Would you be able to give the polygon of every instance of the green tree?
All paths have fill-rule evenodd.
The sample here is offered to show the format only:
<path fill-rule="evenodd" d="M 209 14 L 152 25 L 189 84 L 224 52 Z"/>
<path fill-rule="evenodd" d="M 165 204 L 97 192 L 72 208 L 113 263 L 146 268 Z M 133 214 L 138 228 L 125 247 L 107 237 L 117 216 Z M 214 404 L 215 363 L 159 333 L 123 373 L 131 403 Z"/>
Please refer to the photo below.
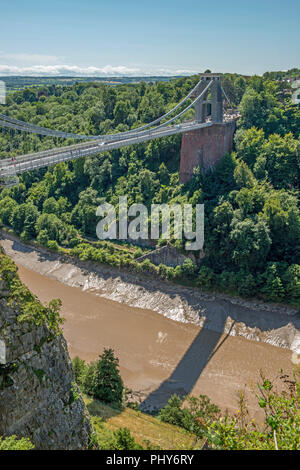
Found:
<path fill-rule="evenodd" d="M 255 179 L 253 174 L 251 170 L 244 161 L 240 161 L 236 167 L 234 171 L 234 177 L 235 181 L 239 188 L 248 187 L 248 188 L 254 186 L 255 182 Z"/>
<path fill-rule="evenodd" d="M 114 108 L 114 114 L 115 124 L 117 125 L 126 121 L 126 118 L 130 111 L 130 107 L 131 108 L 129 100 L 125 100 L 127 101 L 117 101 L 117 102 Z"/>
<path fill-rule="evenodd" d="M 269 234 L 269 229 L 265 222 L 261 220 L 256 223 L 248 218 L 241 221 L 236 221 L 230 234 L 230 238 L 232 243 L 232 259 L 235 264 L 246 271 L 252 270 L 256 270 L 264 266 L 271 246 L 271 240 Z"/>
<path fill-rule="evenodd" d="M 74 372 L 74 376 L 76 383 L 81 387 L 84 383 L 85 377 L 87 370 L 88 366 L 86 365 L 85 361 L 76 356 L 72 361 L 73 370 Z"/>
<path fill-rule="evenodd" d="M 120 375 L 119 370 L 119 360 L 114 355 L 114 351 L 111 349 L 104 349 L 104 351 L 97 363 L 96 378 L 95 383 L 94 396 L 102 401 L 120 406 L 122 404 L 123 394 L 123 382 Z"/>
<path fill-rule="evenodd" d="M 13 199 L 8 196 L 7 196 L 0 200 L 0 217 L 3 223 L 7 225 L 10 225 L 11 219 L 11 215 L 16 208 L 17 210 L 18 204 Z"/>
<path fill-rule="evenodd" d="M 268 299 L 272 301 L 280 301 L 284 296 L 285 292 L 282 281 L 278 272 L 277 264 L 271 262 L 262 277 L 265 280 L 264 285 L 261 289 L 262 292 L 267 295 Z"/>

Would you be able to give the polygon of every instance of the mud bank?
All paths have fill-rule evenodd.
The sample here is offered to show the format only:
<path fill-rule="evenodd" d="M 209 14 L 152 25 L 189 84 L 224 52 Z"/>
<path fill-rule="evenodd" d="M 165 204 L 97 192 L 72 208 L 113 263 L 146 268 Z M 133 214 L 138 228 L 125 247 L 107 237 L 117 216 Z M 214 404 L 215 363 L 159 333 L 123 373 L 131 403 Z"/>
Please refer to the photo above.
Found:
<path fill-rule="evenodd" d="M 110 268 L 83 263 L 76 263 L 23 244 L 16 240 L 6 238 L 1 242 L 6 252 L 17 263 L 22 281 L 44 302 L 54 298 L 62 298 L 62 314 L 65 319 L 64 335 L 67 340 L 71 357 L 77 355 L 89 361 L 98 357 L 105 347 L 113 347 L 120 360 L 121 373 L 126 385 L 134 391 L 134 397 L 140 400 L 145 408 L 159 407 L 164 405 L 172 393 L 183 395 L 187 393 L 206 394 L 223 409 L 237 410 L 236 396 L 239 389 L 245 389 L 251 414 L 258 415 L 256 400 L 250 392 L 259 379 L 259 369 L 263 370 L 266 375 L 273 379 L 281 369 L 290 374 L 295 366 L 291 360 L 292 353 L 288 349 L 298 342 L 299 315 L 289 315 L 283 311 L 273 311 L 251 308 L 200 293 L 193 289 L 188 289 L 161 283 L 156 280 L 143 278 L 139 279 L 129 273 L 122 273 Z M 280 348 L 265 343 L 272 343 L 284 346 Z"/>

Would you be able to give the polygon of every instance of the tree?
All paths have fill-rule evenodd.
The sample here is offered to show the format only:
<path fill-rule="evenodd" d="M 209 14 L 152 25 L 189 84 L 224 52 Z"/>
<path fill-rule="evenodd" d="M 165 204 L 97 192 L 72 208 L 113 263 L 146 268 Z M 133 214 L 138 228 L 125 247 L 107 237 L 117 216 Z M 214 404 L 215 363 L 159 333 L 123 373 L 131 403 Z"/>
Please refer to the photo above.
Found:
<path fill-rule="evenodd" d="M 244 161 L 240 161 L 238 165 L 236 167 L 234 171 L 234 178 L 237 185 L 241 188 L 246 187 L 250 187 L 254 186 L 255 180 L 253 173 Z"/>
<path fill-rule="evenodd" d="M 197 397 L 187 396 L 182 399 L 174 393 L 170 398 L 166 406 L 160 410 L 160 412 L 158 416 L 161 421 L 181 427 L 189 431 L 194 433 L 199 437 L 203 437 L 206 427 L 219 415 L 220 411 L 218 407 L 212 403 L 206 395 L 200 395 Z"/>
<path fill-rule="evenodd" d="M 43 204 L 43 210 L 42 208 L 43 213 L 48 213 L 48 214 L 52 213 L 56 215 L 58 215 L 58 204 L 54 197 L 49 197 L 51 198 L 46 199 Z"/>
<path fill-rule="evenodd" d="M 268 267 L 262 277 L 264 278 L 264 285 L 261 291 L 266 294 L 271 301 L 279 301 L 283 298 L 285 293 L 282 281 L 279 275 L 277 267 L 275 263 L 271 263 Z"/>
<path fill-rule="evenodd" d="M 236 221 L 230 234 L 230 238 L 232 242 L 232 261 L 238 266 L 248 271 L 252 269 L 256 270 L 263 267 L 270 249 L 271 241 L 269 234 L 269 228 L 263 220 L 260 220 L 256 223 L 248 218 L 242 221 Z"/>
<path fill-rule="evenodd" d="M 86 365 L 85 361 L 76 356 L 72 361 L 73 370 L 74 372 L 74 376 L 76 383 L 80 386 L 82 386 L 84 382 L 87 369 L 88 366 Z"/>
<path fill-rule="evenodd" d="M 19 234 L 20 234 L 23 229 L 24 222 L 25 216 L 25 210 L 26 204 L 20 204 L 22 205 L 17 205 L 13 210 L 11 214 L 10 220 L 10 224 L 15 232 Z"/>
<path fill-rule="evenodd" d="M 300 141 L 295 139 L 291 133 L 290 133 L 281 138 L 279 135 L 271 135 L 265 143 L 261 152 L 265 160 L 265 166 L 268 176 L 274 187 L 279 189 L 289 187 L 293 187 L 298 188 L 300 184 L 300 174 L 299 170 L 300 166 Z"/>
<path fill-rule="evenodd" d="M 3 223 L 7 225 L 10 225 L 11 221 L 11 215 L 13 212 L 18 206 L 18 204 L 11 197 L 7 196 L 0 200 L 0 217 Z"/>
<path fill-rule="evenodd" d="M 265 143 L 265 135 L 263 130 L 253 127 L 247 130 L 243 129 L 240 129 L 236 132 L 235 139 L 236 148 L 238 157 L 241 158 L 252 170 L 257 158 L 263 153 L 263 147 Z"/>
<path fill-rule="evenodd" d="M 37 232 L 36 233 L 36 228 L 35 228 L 37 220 L 40 214 L 36 206 L 30 203 L 27 203 L 26 206 L 25 210 L 24 225 L 24 233 L 28 239 L 31 239 L 35 237 Z"/>
<path fill-rule="evenodd" d="M 92 362 L 88 365 L 83 378 L 83 391 L 88 394 L 94 396 L 95 396 L 95 392 L 97 388 L 97 377 L 98 371 L 97 362 L 95 361 L 93 362 Z"/>
<path fill-rule="evenodd" d="M 126 121 L 126 118 L 129 113 L 131 107 L 130 104 L 129 100 L 125 100 L 127 101 L 118 101 L 115 106 L 114 110 L 114 114 L 115 124 L 117 125 Z"/>
<path fill-rule="evenodd" d="M 79 194 L 79 200 L 73 209 L 71 215 L 71 223 L 80 228 L 87 234 L 95 235 L 97 219 L 96 214 L 96 208 L 103 200 L 100 199 L 96 190 L 89 187 L 84 191 Z"/>
<path fill-rule="evenodd" d="M 246 79 L 245 81 L 244 77 L 237 77 L 234 81 L 234 85 L 236 96 L 236 100 L 238 104 L 241 100 L 246 89 Z"/>
<path fill-rule="evenodd" d="M 122 404 L 123 394 L 123 382 L 120 376 L 119 369 L 119 360 L 114 355 L 113 349 L 104 349 L 104 351 L 100 358 L 97 362 L 96 371 L 94 395 L 96 399 L 97 398 L 102 401 L 120 406 Z"/>
<path fill-rule="evenodd" d="M 168 170 L 165 164 L 163 163 L 161 163 L 161 165 L 159 167 L 158 173 L 161 184 L 165 185 L 169 185 L 168 184 L 170 180 L 170 175 Z"/>

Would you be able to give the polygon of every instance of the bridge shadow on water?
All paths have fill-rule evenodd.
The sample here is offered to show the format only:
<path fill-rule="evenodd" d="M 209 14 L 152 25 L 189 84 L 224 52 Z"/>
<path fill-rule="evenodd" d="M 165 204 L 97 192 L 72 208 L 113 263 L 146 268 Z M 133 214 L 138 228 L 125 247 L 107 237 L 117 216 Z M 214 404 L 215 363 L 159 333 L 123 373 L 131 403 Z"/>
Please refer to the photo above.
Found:
<path fill-rule="evenodd" d="M 182 398 L 187 394 L 191 393 L 198 379 L 211 359 L 221 347 L 230 334 L 235 322 L 233 322 L 230 329 L 222 340 L 220 340 L 224 333 L 209 330 L 203 326 L 188 348 L 170 376 L 166 380 L 161 383 L 159 387 L 148 395 L 140 405 L 141 409 L 145 411 L 150 411 L 157 408 L 160 408 L 166 405 L 170 397 L 175 393 Z"/>

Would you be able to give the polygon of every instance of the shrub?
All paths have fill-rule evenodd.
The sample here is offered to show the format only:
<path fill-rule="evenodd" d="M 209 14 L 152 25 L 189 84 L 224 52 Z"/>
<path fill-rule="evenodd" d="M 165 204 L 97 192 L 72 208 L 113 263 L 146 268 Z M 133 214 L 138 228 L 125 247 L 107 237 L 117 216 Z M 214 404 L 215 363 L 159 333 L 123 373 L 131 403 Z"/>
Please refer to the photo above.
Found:
<path fill-rule="evenodd" d="M 169 400 L 166 406 L 160 410 L 159 417 L 162 421 L 179 426 L 191 432 L 195 433 L 198 437 L 202 437 L 209 424 L 219 415 L 220 411 L 218 407 L 212 403 L 206 395 L 201 395 L 197 397 L 188 396 L 181 399 L 178 395 L 174 394 Z"/>
<path fill-rule="evenodd" d="M 197 270 L 198 269 L 196 263 L 195 263 L 189 258 L 187 258 L 182 265 L 181 268 L 183 275 L 189 278 L 193 277 Z"/>
<path fill-rule="evenodd" d="M 257 285 L 255 277 L 250 273 L 248 274 L 244 272 L 242 272 L 240 276 L 238 276 L 239 280 L 238 287 L 238 294 L 239 294 L 245 297 L 251 297 L 256 290 Z"/>
<path fill-rule="evenodd" d="M 49 239 L 47 230 L 43 229 L 39 232 L 39 233 L 37 237 L 37 241 L 40 245 L 45 246 L 47 246 Z"/>
<path fill-rule="evenodd" d="M 81 386 L 82 384 L 83 386 L 88 366 L 86 365 L 85 361 L 76 356 L 72 361 L 72 364 L 74 373 L 74 377 L 77 384 Z"/>
<path fill-rule="evenodd" d="M 69 242 L 69 246 L 72 248 L 76 247 L 80 242 L 80 239 L 78 238 L 71 238 Z"/>
<path fill-rule="evenodd" d="M 241 407 L 240 413 L 234 417 L 226 416 L 212 422 L 209 426 L 206 433 L 210 449 L 227 450 L 300 450 L 299 430 L 300 426 L 300 383 L 296 380 L 288 380 L 287 374 L 280 377 L 287 389 L 279 392 L 274 389 L 274 384 L 269 380 L 262 377 L 261 384 L 258 385 L 259 392 L 257 396 L 258 402 L 260 407 L 264 412 L 265 417 L 262 426 L 257 425 L 254 420 L 248 421 L 247 418 L 248 411 L 246 407 Z"/>
<path fill-rule="evenodd" d="M 143 252 L 141 248 L 137 248 L 134 253 L 134 257 L 135 259 L 138 258 L 143 255 Z"/>
<path fill-rule="evenodd" d="M 114 433 L 114 446 L 113 448 L 117 450 L 141 450 L 144 448 L 143 447 L 136 443 L 134 439 L 131 435 L 129 429 L 125 427 L 126 428 L 120 428 L 116 431 Z"/>
<path fill-rule="evenodd" d="M 276 302 L 282 300 L 285 294 L 285 292 L 282 281 L 279 275 L 278 268 L 276 263 L 271 263 L 268 267 L 264 274 L 262 276 L 265 282 L 264 286 L 261 288 L 261 292 L 265 294 L 269 300 Z"/>
<path fill-rule="evenodd" d="M 47 243 L 48 250 L 49 249 L 55 251 L 57 251 L 59 249 L 59 245 L 58 245 L 57 241 L 53 240 L 49 240 Z"/>
<path fill-rule="evenodd" d="M 208 267 L 204 266 L 202 266 L 199 271 L 197 279 L 197 284 L 199 287 L 203 287 L 205 289 L 210 289 L 213 287 L 214 277 L 214 273 L 212 269 Z"/>
<path fill-rule="evenodd" d="M 17 438 L 17 436 L 13 435 L 5 438 L 1 437 L 0 438 L 0 450 L 30 450 L 34 448 L 34 446 L 28 438 Z"/>
<path fill-rule="evenodd" d="M 142 446 L 136 443 L 130 432 L 128 428 L 118 428 L 117 430 L 113 431 L 107 428 L 100 417 L 94 416 L 92 419 L 93 425 L 96 432 L 96 441 L 94 444 L 94 448 L 97 448 L 101 450 L 143 450 Z"/>
<path fill-rule="evenodd" d="M 157 267 L 152 263 L 151 263 L 149 259 L 145 259 L 140 265 L 143 271 L 151 273 L 156 273 L 157 271 Z"/>
<path fill-rule="evenodd" d="M 161 263 L 158 267 L 158 271 L 159 275 L 163 278 L 166 278 L 167 276 L 167 268 L 168 270 L 167 266 Z"/>

